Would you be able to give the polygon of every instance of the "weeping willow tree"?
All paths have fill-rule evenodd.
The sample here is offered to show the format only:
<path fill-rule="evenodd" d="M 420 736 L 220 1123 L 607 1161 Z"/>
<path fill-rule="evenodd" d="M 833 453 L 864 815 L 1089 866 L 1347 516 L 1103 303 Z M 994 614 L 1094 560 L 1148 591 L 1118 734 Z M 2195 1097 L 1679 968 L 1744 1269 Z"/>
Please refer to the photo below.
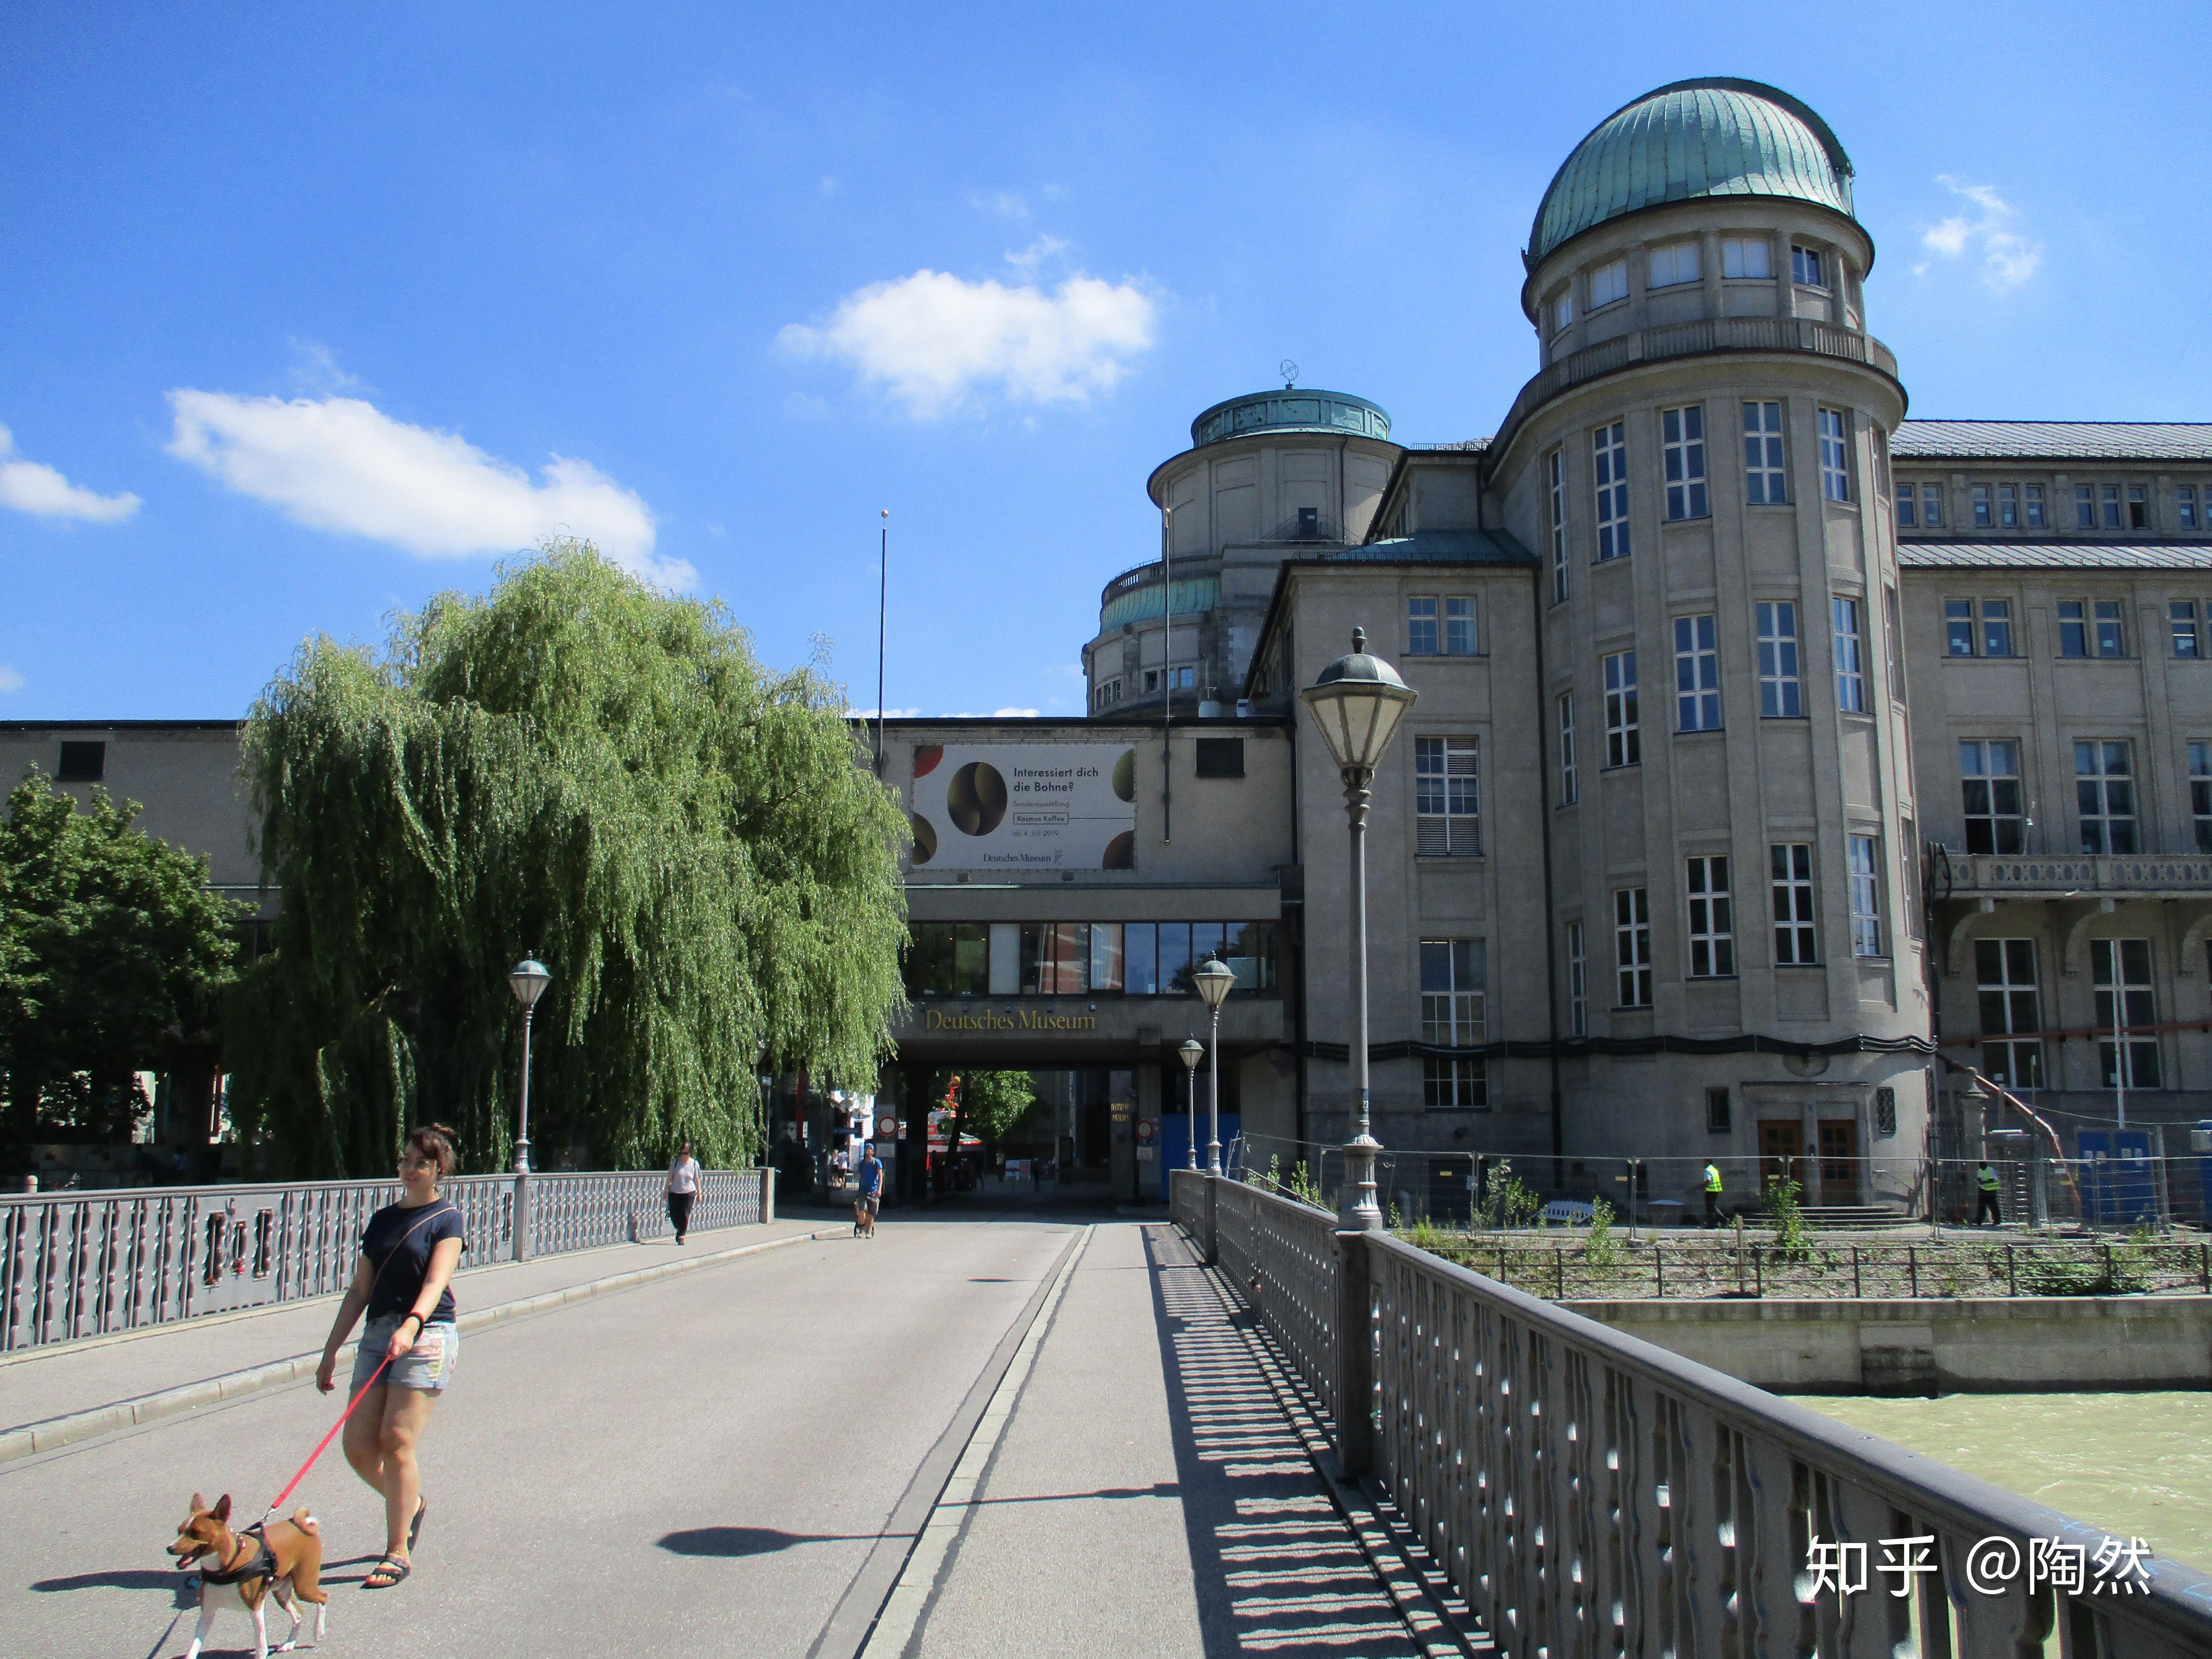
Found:
<path fill-rule="evenodd" d="M 889 1044 L 906 927 L 896 857 L 904 816 L 860 761 L 840 692 L 817 667 L 769 672 L 721 607 L 659 596 L 580 543 L 562 541 L 500 574 L 488 598 L 447 594 L 396 622 L 384 653 L 311 639 L 251 711 L 242 747 L 264 871 L 283 895 L 274 946 L 233 996 L 228 1030 L 234 1121 L 261 1142 L 274 1175 L 360 1175 L 388 1170 L 408 1123 L 434 1119 L 457 1127 L 468 1167 L 496 1170 L 511 1162 L 520 1034 L 506 969 L 529 953 L 555 975 L 534 1015 L 531 1127 L 541 1164 L 580 1145 L 597 1167 L 644 1167 L 687 1137 L 709 1164 L 750 1161 L 760 1144 L 758 1073 L 793 1066 L 869 1088 Z"/>

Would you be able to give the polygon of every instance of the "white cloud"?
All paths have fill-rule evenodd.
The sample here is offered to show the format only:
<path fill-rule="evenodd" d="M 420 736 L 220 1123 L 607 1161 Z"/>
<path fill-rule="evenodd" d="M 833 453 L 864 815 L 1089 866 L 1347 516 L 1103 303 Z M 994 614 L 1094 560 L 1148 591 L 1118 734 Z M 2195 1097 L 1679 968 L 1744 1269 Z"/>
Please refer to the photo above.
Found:
<path fill-rule="evenodd" d="M 1040 710 L 1035 708 L 1020 708 L 1006 707 L 994 710 L 994 718 L 1033 718 L 1038 716 Z"/>
<path fill-rule="evenodd" d="M 292 359 L 287 376 L 295 391 L 312 395 L 327 397 L 347 392 L 369 394 L 374 392 L 362 380 L 341 368 L 332 349 L 311 338 L 295 336 L 287 341 Z"/>
<path fill-rule="evenodd" d="M 1978 253 L 1984 285 L 2001 294 L 2021 287 L 2035 275 L 2043 255 L 2043 244 L 2024 236 L 2014 227 L 2018 214 L 1991 186 L 1966 182 L 1950 175 L 1940 175 L 1936 181 L 1978 210 L 1948 216 L 1922 230 L 1922 246 L 1932 258 L 1913 267 L 1914 275 L 1926 274 L 1936 258 L 1954 259 Z"/>
<path fill-rule="evenodd" d="M 825 358 L 851 365 L 863 380 L 884 386 L 918 419 L 951 413 L 987 386 L 1020 404 L 1080 403 L 1114 386 L 1127 373 L 1127 359 L 1152 348 L 1156 313 L 1153 300 L 1132 281 L 1116 284 L 1078 273 L 1048 293 L 1030 283 L 1010 287 L 993 280 L 975 282 L 925 269 L 903 278 L 872 284 L 844 297 L 828 322 L 818 328 L 793 324 L 781 331 L 777 343 L 793 357 Z"/>
<path fill-rule="evenodd" d="M 275 506 L 301 525 L 377 540 L 424 558 L 462 558 L 515 550 L 551 533 L 589 538 L 616 562 L 666 588 L 694 586 L 697 574 L 688 562 L 654 556 L 655 525 L 647 503 L 585 461 L 556 455 L 542 470 L 543 481 L 448 433 L 397 422 L 362 399 L 337 397 L 286 400 L 179 388 L 169 393 L 175 424 L 168 451 L 239 493 Z"/>
<path fill-rule="evenodd" d="M 906 708 L 890 708 L 881 711 L 884 719 L 901 719 L 919 717 L 921 713 L 918 706 Z M 865 708 L 849 708 L 846 711 L 847 718 L 874 720 L 879 712 L 874 707 Z"/>
<path fill-rule="evenodd" d="M 4 426 L 0 426 L 0 504 L 36 515 L 110 523 L 125 520 L 136 513 L 141 500 L 135 494 L 125 493 L 106 496 L 70 483 L 63 474 L 49 465 L 9 457 L 15 453 L 12 435 Z"/>
<path fill-rule="evenodd" d="M 0 694 L 12 693 L 21 689 L 25 683 L 23 675 L 10 665 L 0 664 Z"/>
<path fill-rule="evenodd" d="M 1015 192 L 1001 191 L 994 192 L 974 194 L 969 198 L 971 206 L 980 210 L 994 213 L 1011 219 L 1019 220 L 1028 217 L 1029 208 L 1024 198 Z"/>
<path fill-rule="evenodd" d="M 1024 250 L 1007 252 L 1005 257 L 1008 263 L 1031 272 L 1042 261 L 1065 250 L 1067 246 L 1066 240 L 1047 234 L 1042 234 Z"/>

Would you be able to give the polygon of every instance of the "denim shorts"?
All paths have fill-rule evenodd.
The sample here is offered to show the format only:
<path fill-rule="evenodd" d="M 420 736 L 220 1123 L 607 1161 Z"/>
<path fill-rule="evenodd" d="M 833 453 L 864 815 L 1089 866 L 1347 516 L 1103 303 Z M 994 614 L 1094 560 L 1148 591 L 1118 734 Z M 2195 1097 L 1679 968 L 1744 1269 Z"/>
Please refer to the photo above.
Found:
<path fill-rule="evenodd" d="M 458 1357 L 459 1337 L 457 1326 L 449 1321 L 431 1323 L 422 1330 L 413 1348 L 386 1368 L 380 1381 L 386 1385 L 436 1394 L 443 1391 L 451 1381 Z M 376 1371 L 388 1349 L 392 1335 L 400 1328 L 405 1316 L 382 1317 L 368 1323 L 358 1345 L 349 1393 L 356 1395 Z"/>

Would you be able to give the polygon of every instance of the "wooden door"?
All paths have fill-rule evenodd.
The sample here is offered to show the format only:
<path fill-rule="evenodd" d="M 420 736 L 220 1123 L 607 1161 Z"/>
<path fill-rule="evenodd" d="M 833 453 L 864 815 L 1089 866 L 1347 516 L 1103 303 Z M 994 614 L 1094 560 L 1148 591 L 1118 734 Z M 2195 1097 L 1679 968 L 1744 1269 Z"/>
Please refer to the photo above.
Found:
<path fill-rule="evenodd" d="M 1760 1194 L 1762 1199 L 1768 1183 L 1778 1179 L 1798 1182 L 1802 1197 L 1805 1181 L 1803 1127 L 1799 1119 L 1761 1120 L 1758 1124 L 1760 1159 Z"/>
<path fill-rule="evenodd" d="M 1817 1202 L 1825 1206 L 1855 1205 L 1862 1203 L 1858 1150 L 1857 1122 L 1852 1119 L 1825 1119 L 1819 1121 L 1820 1189 Z"/>

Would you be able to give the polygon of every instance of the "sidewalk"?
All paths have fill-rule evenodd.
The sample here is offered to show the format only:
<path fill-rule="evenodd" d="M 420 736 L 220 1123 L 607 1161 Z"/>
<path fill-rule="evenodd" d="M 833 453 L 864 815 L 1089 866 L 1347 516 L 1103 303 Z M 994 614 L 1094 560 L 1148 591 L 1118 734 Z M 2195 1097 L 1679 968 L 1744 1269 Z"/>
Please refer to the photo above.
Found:
<path fill-rule="evenodd" d="M 319 1352 L 341 1298 L 329 1296 L 29 1349 L 0 1358 L 0 1438 L 13 1431 Z M 471 1315 L 635 1272 L 785 1237 L 803 1237 L 836 1224 L 821 1217 L 799 1217 L 692 1235 L 684 1247 L 666 1240 L 561 1254 L 529 1261 L 463 1266 L 453 1288 L 465 1328 Z M 0 1444 L 0 1460 L 21 1451 Z"/>
<path fill-rule="evenodd" d="M 865 1650 L 868 1659 L 1118 1655 L 1200 1659 L 1243 1652 L 1408 1659 L 1422 1651 L 1314 1465 L 1233 1310 L 1175 1228 L 1127 1222 L 1098 1225 L 1070 1275 L 1025 1377 L 1007 1379 L 1019 1392 L 972 1486 L 955 1479 L 928 1523 L 952 1533 L 947 1549 L 917 1553 Z"/>

